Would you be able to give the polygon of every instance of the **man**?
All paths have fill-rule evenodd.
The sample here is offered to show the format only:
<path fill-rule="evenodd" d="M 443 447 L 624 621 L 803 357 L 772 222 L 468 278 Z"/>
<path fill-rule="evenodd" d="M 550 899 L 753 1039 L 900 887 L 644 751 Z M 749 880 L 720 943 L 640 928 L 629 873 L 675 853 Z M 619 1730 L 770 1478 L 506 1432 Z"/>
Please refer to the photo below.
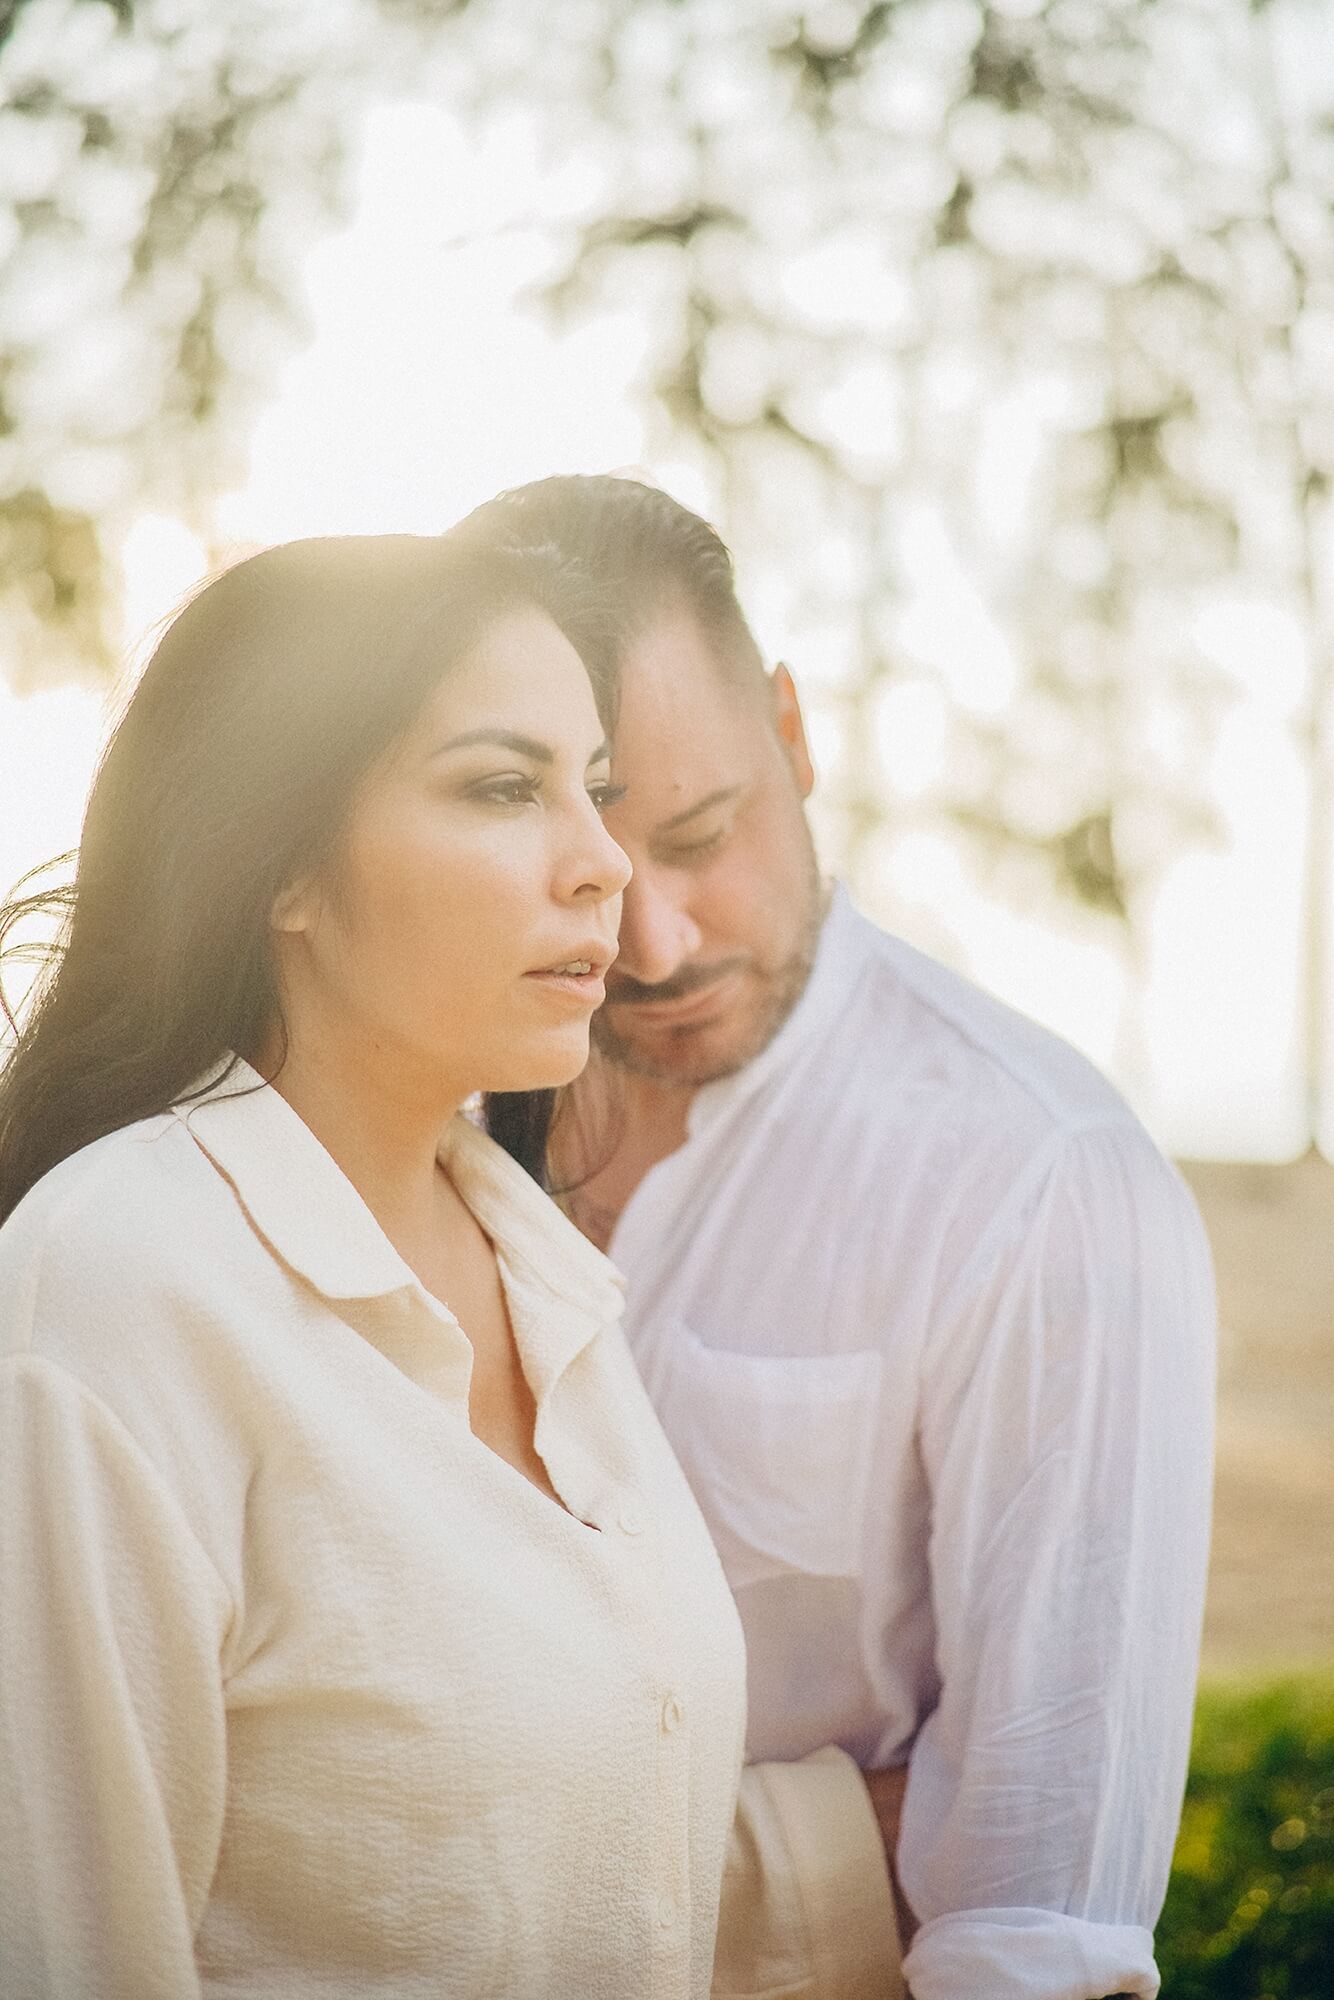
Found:
<path fill-rule="evenodd" d="M 635 866 L 597 1038 L 601 1059 L 556 1125 L 552 1161 L 576 1219 L 629 1279 L 628 1334 L 649 1391 L 709 1521 L 744 1620 L 750 1659 L 750 1758 L 725 1906 L 716 1991 L 837 1997 L 897 1991 L 889 1853 L 915 2000 L 1080 2000 L 1157 1991 L 1151 1934 L 1166 1884 L 1187 1757 L 1208 1540 L 1213 1306 L 1208 1251 L 1190 1197 L 1116 1094 L 1072 1050 L 861 918 L 841 888 L 821 882 L 802 805 L 814 782 L 793 681 L 783 665 L 767 674 L 735 598 L 728 552 L 706 524 L 652 487 L 616 477 L 543 480 L 481 511 L 518 540 L 553 542 L 595 573 L 608 602 L 624 675 L 615 772 L 628 791 L 607 822 Z"/>

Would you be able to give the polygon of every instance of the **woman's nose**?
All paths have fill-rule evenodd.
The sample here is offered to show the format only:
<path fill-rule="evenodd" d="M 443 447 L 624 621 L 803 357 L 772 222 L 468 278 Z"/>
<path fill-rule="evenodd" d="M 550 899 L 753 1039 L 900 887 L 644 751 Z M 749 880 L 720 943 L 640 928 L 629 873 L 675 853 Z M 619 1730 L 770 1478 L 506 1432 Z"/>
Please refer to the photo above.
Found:
<path fill-rule="evenodd" d="M 574 844 L 564 872 L 571 894 L 600 902 L 623 891 L 631 878 L 633 865 L 624 851 L 613 839 L 590 801 L 587 816 L 580 814 L 579 838 Z"/>

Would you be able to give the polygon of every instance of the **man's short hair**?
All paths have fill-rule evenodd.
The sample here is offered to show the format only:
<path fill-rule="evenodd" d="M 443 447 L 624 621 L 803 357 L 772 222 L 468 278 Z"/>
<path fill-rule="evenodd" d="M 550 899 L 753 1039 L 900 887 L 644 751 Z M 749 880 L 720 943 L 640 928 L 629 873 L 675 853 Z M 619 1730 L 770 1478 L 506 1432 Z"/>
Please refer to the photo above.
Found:
<path fill-rule="evenodd" d="M 559 555 L 586 570 L 605 613 L 615 653 L 619 658 L 658 618 L 684 611 L 696 621 L 728 683 L 752 692 L 764 686 L 764 661 L 737 599 L 732 557 L 713 526 L 658 488 L 629 475 L 556 475 L 506 491 L 477 509 L 464 526 L 527 550 L 550 545 Z"/>

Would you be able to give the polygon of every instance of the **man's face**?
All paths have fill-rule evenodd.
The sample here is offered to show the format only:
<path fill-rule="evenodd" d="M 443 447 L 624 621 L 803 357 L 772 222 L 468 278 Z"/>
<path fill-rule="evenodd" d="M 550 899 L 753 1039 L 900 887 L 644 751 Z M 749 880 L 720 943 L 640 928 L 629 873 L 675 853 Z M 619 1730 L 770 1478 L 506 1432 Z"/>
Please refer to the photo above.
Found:
<path fill-rule="evenodd" d="M 607 981 L 607 1001 L 593 1021 L 594 1040 L 604 1055 L 627 1069 L 662 1082 L 694 1087 L 738 1071 L 766 1046 L 801 995 L 814 955 L 820 916 L 820 880 L 802 804 L 813 780 L 791 678 L 780 668 L 766 689 L 733 686 L 711 652 L 710 643 L 689 615 L 672 611 L 653 623 L 625 658 L 613 774 L 628 792 L 607 814 L 607 830 L 633 861 L 634 875 L 624 894 L 618 959 Z"/>

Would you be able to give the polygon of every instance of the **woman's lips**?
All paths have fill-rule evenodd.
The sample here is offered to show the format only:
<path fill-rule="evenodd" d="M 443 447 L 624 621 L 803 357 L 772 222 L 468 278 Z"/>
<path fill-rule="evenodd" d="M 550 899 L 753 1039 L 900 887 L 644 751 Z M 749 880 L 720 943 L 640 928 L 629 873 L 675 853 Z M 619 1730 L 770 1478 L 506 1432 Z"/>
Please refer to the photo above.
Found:
<path fill-rule="evenodd" d="M 528 972 L 524 977 L 549 991 L 575 998 L 591 1008 L 599 1007 L 605 999 L 604 975 L 600 971 L 591 970 L 582 974 L 551 971 Z"/>

